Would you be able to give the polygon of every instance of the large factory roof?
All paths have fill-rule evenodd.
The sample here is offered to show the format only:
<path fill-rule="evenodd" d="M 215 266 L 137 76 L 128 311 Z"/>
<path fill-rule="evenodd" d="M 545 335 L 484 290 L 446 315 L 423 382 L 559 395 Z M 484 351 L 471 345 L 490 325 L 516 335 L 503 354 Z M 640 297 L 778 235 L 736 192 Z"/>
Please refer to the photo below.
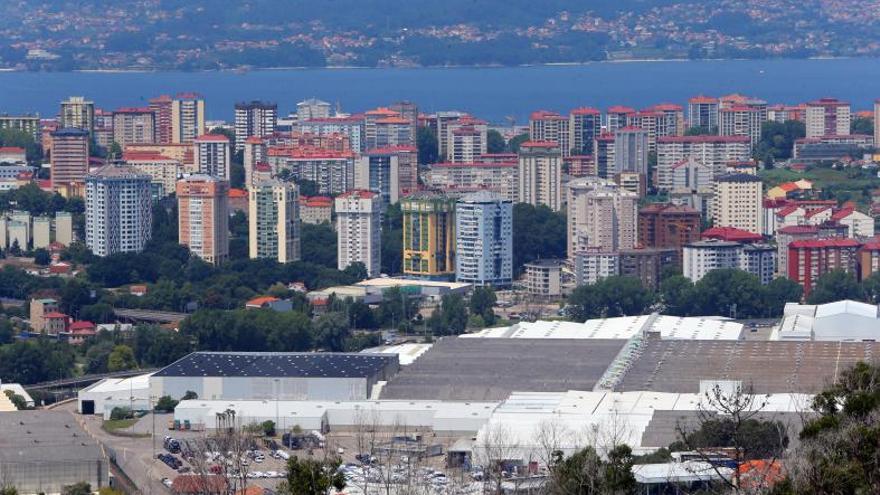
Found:
<path fill-rule="evenodd" d="M 367 377 L 380 373 L 391 363 L 397 363 L 397 355 L 345 353 L 263 353 L 241 352 L 194 352 L 155 373 L 155 377 L 284 377 L 339 378 Z"/>
<path fill-rule="evenodd" d="M 773 393 L 790 392 L 815 393 L 834 382 L 840 372 L 860 361 L 870 361 L 880 353 L 880 342 L 835 342 L 807 341 L 797 342 L 773 341 L 667 341 L 649 337 L 637 357 L 633 359 L 616 389 L 622 391 L 645 390 L 663 392 L 692 392 L 698 390 L 700 380 L 738 380 L 758 393 Z"/>
<path fill-rule="evenodd" d="M 385 399 L 493 400 L 505 400 L 512 391 L 557 392 L 573 389 L 591 390 L 624 345 L 626 340 L 578 339 L 469 339 L 447 337 L 438 341 L 412 364 L 404 368 L 384 386 L 380 398 Z"/>
<path fill-rule="evenodd" d="M 650 315 L 595 319 L 580 323 L 561 321 L 549 321 L 521 322 L 509 327 L 489 328 L 476 333 L 463 335 L 463 338 L 568 339 L 629 339 L 639 333 L 658 332 L 663 340 L 738 340 L 742 334 L 743 324 L 719 318 L 701 317 L 680 317 L 657 315 Z"/>
<path fill-rule="evenodd" d="M 4 412 L 0 416 L 0 465 L 21 463 L 40 464 L 62 463 L 68 461 L 100 460 L 104 458 L 97 445 L 78 424 L 74 417 L 69 412 L 36 410 Z"/>

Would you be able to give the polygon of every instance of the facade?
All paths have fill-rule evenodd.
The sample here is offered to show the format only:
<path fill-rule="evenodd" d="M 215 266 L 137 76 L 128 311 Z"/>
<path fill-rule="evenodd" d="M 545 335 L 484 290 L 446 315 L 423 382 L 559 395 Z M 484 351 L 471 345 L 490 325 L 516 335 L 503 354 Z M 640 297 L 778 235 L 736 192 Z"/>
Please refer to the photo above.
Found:
<path fill-rule="evenodd" d="M 760 107 L 740 104 L 735 104 L 720 109 L 719 116 L 719 134 L 722 136 L 744 136 L 749 137 L 751 146 L 755 147 L 760 140 L 762 125 L 766 115 L 766 104 L 763 113 Z"/>
<path fill-rule="evenodd" d="M 330 223 L 332 219 L 332 212 L 334 203 L 333 198 L 326 196 L 311 196 L 313 197 L 300 196 L 299 203 L 301 223 L 313 224 Z"/>
<path fill-rule="evenodd" d="M 538 260 L 524 264 L 525 274 L 523 279 L 527 294 L 541 298 L 552 298 L 562 296 L 562 268 L 565 263 L 561 260 L 549 260 Z"/>
<path fill-rule="evenodd" d="M 850 134 L 851 124 L 851 108 L 849 103 L 832 98 L 824 98 L 806 103 L 806 137 L 810 138 L 826 136 L 844 136 Z"/>
<path fill-rule="evenodd" d="M 574 262 L 576 285 L 591 285 L 605 278 L 619 275 L 620 269 L 620 254 L 612 252 L 603 252 L 599 250 L 580 251 L 574 258 Z"/>
<path fill-rule="evenodd" d="M 624 172 L 634 172 L 648 176 L 648 155 L 649 151 L 648 140 L 648 131 L 635 127 L 626 127 L 618 130 L 615 134 L 614 149 L 614 165 L 613 170 L 615 173 Z"/>
<path fill-rule="evenodd" d="M 740 263 L 740 269 L 757 276 L 763 285 L 769 284 L 773 279 L 777 272 L 777 252 L 774 246 L 767 244 L 745 244 L 742 248 Z"/>
<path fill-rule="evenodd" d="M 86 198 L 85 202 L 86 218 L 85 230 L 87 247 L 97 256 L 104 256 L 121 252 L 141 252 L 151 237 L 152 227 L 151 177 L 128 165 L 106 165 L 89 174 L 86 178 Z"/>
<path fill-rule="evenodd" d="M 594 140 L 601 134 L 601 113 L 598 109 L 592 108 L 579 108 L 571 111 L 569 117 L 569 128 L 570 134 L 569 141 L 571 144 L 574 155 L 593 155 Z"/>
<path fill-rule="evenodd" d="M 65 246 L 69 246 L 75 238 L 74 235 L 72 214 L 68 212 L 55 212 L 55 241 Z"/>
<path fill-rule="evenodd" d="M 449 126 L 449 132 L 452 134 L 448 138 L 450 149 L 450 154 L 447 160 L 454 163 L 471 163 L 479 156 L 487 153 L 487 124 L 483 121 L 478 121 L 474 119 L 460 119 L 458 123 Z M 474 123 L 467 125 L 461 125 L 466 120 Z"/>
<path fill-rule="evenodd" d="M 440 194 L 420 193 L 401 199 L 403 218 L 403 272 L 408 275 L 432 278 L 443 278 L 451 276 L 455 269 L 455 201 Z"/>
<path fill-rule="evenodd" d="M 746 174 L 729 174 L 717 178 L 715 183 L 712 210 L 712 217 L 714 226 L 723 227 L 733 227 L 753 233 L 758 233 L 762 232 L 761 224 L 763 215 L 762 182 L 757 176 Z"/>
<path fill-rule="evenodd" d="M 14 115 L 0 114 L 0 131 L 5 129 L 22 131 L 27 133 L 33 137 L 35 142 L 39 143 L 41 138 L 41 126 L 39 114 L 31 115 Z"/>
<path fill-rule="evenodd" d="M 254 177 L 254 171 L 257 165 L 262 163 L 266 163 L 267 151 L 267 146 L 264 140 L 258 137 L 249 137 L 244 143 L 242 159 L 245 172 L 245 188 L 252 187 L 255 182 Z"/>
<path fill-rule="evenodd" d="M 613 175 L 615 168 L 615 138 L 614 134 L 604 133 L 595 139 L 594 144 L 594 164 L 595 175 L 602 178 L 608 178 Z"/>
<path fill-rule="evenodd" d="M 354 116 L 348 117 L 338 117 L 333 117 L 317 119 L 311 119 L 304 121 L 298 121 L 297 126 L 301 132 L 324 136 L 327 135 L 339 134 L 347 137 L 352 151 L 361 152 L 365 150 L 363 135 L 363 117 Z"/>
<path fill-rule="evenodd" d="M 123 156 L 123 161 L 144 173 L 150 175 L 152 179 L 151 181 L 156 191 L 155 197 L 163 197 L 168 196 L 176 190 L 178 180 L 183 172 L 182 165 L 179 161 L 154 152 L 134 152 L 125 152 Z"/>
<path fill-rule="evenodd" d="M 297 110 L 296 113 L 297 121 L 304 121 L 312 119 L 319 119 L 331 117 L 332 105 L 328 102 L 316 99 L 317 98 L 312 98 L 298 102 L 296 106 Z"/>
<path fill-rule="evenodd" d="M 746 161 L 750 158 L 751 148 L 749 138 L 745 136 L 679 136 L 659 138 L 657 146 L 657 185 L 659 189 L 671 191 L 674 186 L 673 181 L 673 173 L 675 166 L 685 160 L 692 159 L 706 166 L 711 170 L 713 179 L 725 174 L 729 163 Z"/>
<path fill-rule="evenodd" d="M 221 134 L 205 134 L 197 138 L 193 141 L 194 147 L 194 160 L 195 166 L 199 174 L 209 175 L 228 182 L 230 180 L 231 158 L 230 142 L 226 136 Z"/>
<path fill-rule="evenodd" d="M 706 133 L 717 133 L 719 122 L 719 101 L 717 98 L 702 96 L 697 96 L 690 99 L 688 103 L 688 128 L 692 129 L 697 128 Z"/>
<path fill-rule="evenodd" d="M 160 144 L 170 144 L 172 141 L 172 98 L 168 95 L 163 95 L 149 100 L 149 109 L 154 113 L 155 131 L 155 143 Z"/>
<path fill-rule="evenodd" d="M 267 137 L 274 134 L 277 121 L 277 105 L 274 103 L 255 101 L 244 103 L 237 103 L 235 106 L 235 152 L 243 150 L 246 139 L 253 136 L 262 137 Z"/>
<path fill-rule="evenodd" d="M 456 281 L 481 286 L 505 287 L 511 285 L 513 278 L 513 235 L 512 228 L 513 205 L 511 201 L 489 192 L 484 191 L 464 196 L 458 200 L 455 207 L 455 267 Z"/>
<path fill-rule="evenodd" d="M 31 331 L 35 333 L 42 333 L 46 324 L 46 315 L 60 311 L 59 310 L 58 302 L 55 299 L 47 298 L 41 299 L 31 299 L 29 306 L 29 318 Z"/>
<path fill-rule="evenodd" d="M 89 136 L 87 131 L 77 128 L 62 128 L 52 133 L 51 168 L 51 177 L 53 191 L 62 192 L 67 191 L 71 184 L 78 185 L 83 184 L 88 173 L 89 155 Z"/>
<path fill-rule="evenodd" d="M 683 246 L 700 240 L 701 218 L 700 212 L 690 207 L 670 204 L 652 204 L 641 208 L 638 214 L 638 243 L 646 248 L 652 248 L 673 249 L 676 254 L 675 258 L 677 263 L 681 265 L 681 255 Z"/>
<path fill-rule="evenodd" d="M 513 161 L 503 162 L 447 163 L 432 164 L 430 169 L 425 175 L 425 185 L 430 188 L 442 190 L 449 194 L 455 194 L 460 191 L 466 194 L 471 191 L 484 190 L 498 194 L 505 199 L 514 202 L 518 201 L 518 164 L 515 157 Z"/>
<path fill-rule="evenodd" d="M 713 240 L 696 241 L 683 247 L 683 275 L 695 283 L 700 280 L 710 271 L 718 269 L 741 269 L 742 244 L 736 242 Z"/>
<path fill-rule="evenodd" d="M 170 130 L 171 143 L 178 144 L 186 144 L 191 143 L 198 137 L 206 133 L 205 117 L 206 113 L 205 105 L 205 101 L 201 95 L 194 93 L 182 93 L 175 96 L 171 103 Z"/>
<path fill-rule="evenodd" d="M 573 262 L 576 255 L 582 252 L 590 252 L 615 253 L 622 249 L 632 249 L 637 243 L 638 195 L 622 189 L 617 185 L 603 179 L 576 179 L 569 182 L 567 221 L 568 239 L 567 258 Z"/>
<path fill-rule="evenodd" d="M 875 234 L 875 223 L 874 218 L 853 208 L 849 207 L 838 210 L 832 213 L 830 220 L 846 226 L 847 230 L 847 236 L 851 238 L 872 238 Z"/>
<path fill-rule="evenodd" d="M 227 260 L 229 253 L 229 235 L 228 182 L 206 175 L 192 175 L 178 182 L 176 188 L 176 193 L 178 201 L 179 243 L 188 247 L 191 252 L 208 263 L 217 265 Z"/>
<path fill-rule="evenodd" d="M 562 204 L 562 153 L 558 143 L 550 141 L 528 141 L 521 144 L 518 155 L 518 201 L 536 206 L 542 204 L 555 211 L 561 210 Z"/>
<path fill-rule="evenodd" d="M 353 190 L 336 197 L 335 202 L 337 230 L 338 269 L 343 270 L 352 264 L 358 262 L 363 263 L 370 277 L 377 277 L 381 272 L 381 222 L 382 202 L 378 193 L 362 190 Z"/>
<path fill-rule="evenodd" d="M 529 121 L 529 141 L 534 142 L 554 142 L 561 151 L 562 156 L 569 156 L 571 153 L 571 148 L 569 123 L 569 119 L 555 112 L 542 110 L 531 113 Z"/>
<path fill-rule="evenodd" d="M 113 140 L 124 149 L 127 145 L 134 144 L 150 144 L 155 143 L 155 132 L 156 126 L 155 119 L 155 115 L 152 109 L 148 107 L 127 107 L 118 109 L 113 112 Z"/>
<path fill-rule="evenodd" d="M 291 177 L 296 180 L 309 180 L 316 183 L 319 195 L 338 195 L 355 188 L 355 158 L 353 153 L 348 151 L 337 151 L 321 149 L 313 150 L 301 150 L 285 148 L 268 148 L 268 162 L 272 168 L 272 172 L 276 174 L 285 169 L 290 171 Z"/>
<path fill-rule="evenodd" d="M 445 157 L 449 156 L 449 128 L 463 118 L 469 117 L 465 112 L 454 111 L 441 111 L 431 116 L 428 124 L 435 132 L 438 142 L 438 157 Z"/>
<path fill-rule="evenodd" d="M 818 240 L 797 240 L 788 244 L 788 278 L 800 284 L 803 288 L 805 298 L 809 296 L 817 281 L 821 276 L 835 270 L 840 270 L 848 272 L 855 278 L 857 274 L 858 252 L 861 245 L 858 241 L 851 239 L 822 239 Z"/>
<path fill-rule="evenodd" d="M 674 193 L 712 193 L 714 185 L 713 172 L 711 168 L 691 157 L 681 161 L 672 167 L 671 178 L 671 185 L 670 190 Z"/>
<path fill-rule="evenodd" d="M 386 205 L 397 203 L 402 196 L 415 191 L 418 187 L 418 175 L 417 150 L 412 147 L 394 147 L 396 148 L 375 149 L 368 152 L 356 159 L 354 174 L 354 187 L 380 193 L 382 202 Z"/>
<path fill-rule="evenodd" d="M 619 275 L 639 279 L 643 287 L 650 290 L 658 290 L 663 272 L 668 267 L 679 266 L 680 251 L 671 249 L 638 248 L 619 251 Z"/>
<path fill-rule="evenodd" d="M 249 258 L 272 258 L 283 264 L 300 260 L 300 226 L 298 196 L 298 187 L 294 184 L 274 180 L 259 182 L 249 192 Z"/>
<path fill-rule="evenodd" d="M 62 102 L 61 103 L 59 128 L 75 128 L 85 131 L 91 135 L 95 129 L 95 109 L 94 102 L 86 100 L 83 96 L 73 96 Z"/>
<path fill-rule="evenodd" d="M 629 124 L 629 119 L 637 112 L 634 108 L 623 106 L 611 106 L 606 111 L 606 132 L 613 135 L 618 129 L 625 127 Z"/>

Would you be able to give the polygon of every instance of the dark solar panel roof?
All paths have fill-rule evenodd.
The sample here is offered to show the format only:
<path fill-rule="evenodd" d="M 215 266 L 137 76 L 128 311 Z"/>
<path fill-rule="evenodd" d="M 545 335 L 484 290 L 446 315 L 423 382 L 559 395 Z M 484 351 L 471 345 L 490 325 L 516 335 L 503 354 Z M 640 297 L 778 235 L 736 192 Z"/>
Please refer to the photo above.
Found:
<path fill-rule="evenodd" d="M 342 378 L 369 377 L 382 373 L 386 366 L 397 361 L 397 355 L 358 354 L 354 353 L 258 353 L 236 352 L 195 352 L 157 372 L 154 376 L 161 377 L 197 377 L 201 376 L 222 377 L 281 377 Z"/>

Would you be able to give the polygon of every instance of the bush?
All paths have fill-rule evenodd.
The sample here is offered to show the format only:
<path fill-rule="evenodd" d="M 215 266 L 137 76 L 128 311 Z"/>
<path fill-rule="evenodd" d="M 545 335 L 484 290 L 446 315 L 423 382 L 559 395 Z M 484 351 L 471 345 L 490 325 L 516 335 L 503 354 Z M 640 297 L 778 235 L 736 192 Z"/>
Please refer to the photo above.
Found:
<path fill-rule="evenodd" d="M 120 420 L 131 419 L 134 417 L 133 412 L 130 408 L 126 407 L 114 407 L 111 412 L 110 420 Z"/>
<path fill-rule="evenodd" d="M 168 413 L 173 412 L 178 403 L 179 402 L 171 397 L 166 395 L 159 398 L 154 408 L 155 411 L 160 412 Z"/>

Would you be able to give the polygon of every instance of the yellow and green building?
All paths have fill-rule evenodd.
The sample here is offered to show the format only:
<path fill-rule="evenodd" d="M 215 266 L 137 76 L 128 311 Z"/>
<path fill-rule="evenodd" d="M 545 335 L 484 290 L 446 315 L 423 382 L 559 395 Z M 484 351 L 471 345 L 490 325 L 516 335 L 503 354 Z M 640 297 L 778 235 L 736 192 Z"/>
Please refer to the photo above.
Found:
<path fill-rule="evenodd" d="M 454 275 L 455 267 L 455 200 L 442 194 L 432 193 L 418 193 L 400 200 L 403 219 L 403 272 L 407 275 L 429 278 L 447 278 Z"/>

